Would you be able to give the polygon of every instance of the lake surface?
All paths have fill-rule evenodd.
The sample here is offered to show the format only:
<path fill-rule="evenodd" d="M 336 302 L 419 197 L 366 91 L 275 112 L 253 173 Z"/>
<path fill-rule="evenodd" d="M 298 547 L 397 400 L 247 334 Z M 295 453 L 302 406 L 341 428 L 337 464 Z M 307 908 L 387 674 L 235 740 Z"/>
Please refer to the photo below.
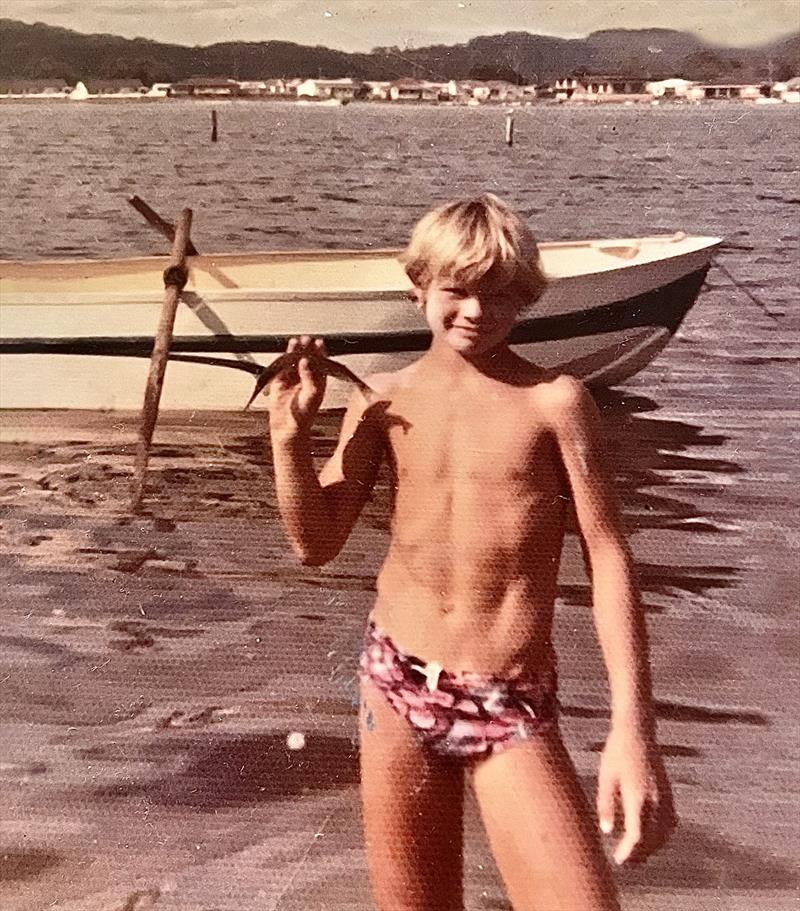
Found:
<path fill-rule="evenodd" d="M 195 102 L 80 104 L 76 103 L 4 104 L 0 108 L 5 189 L 0 202 L 3 258 L 31 259 L 58 256 L 123 256 L 163 249 L 163 243 L 125 202 L 135 192 L 171 220 L 184 205 L 194 207 L 197 247 L 212 251 L 401 245 L 414 221 L 434 203 L 490 189 L 528 215 L 542 239 L 614 235 L 632 236 L 681 229 L 688 232 L 722 234 L 732 243 L 754 247 L 756 275 L 784 287 L 779 275 L 798 253 L 798 189 L 795 150 L 800 139 L 800 117 L 795 109 L 722 104 L 694 107 L 531 107 L 517 110 L 515 147 L 503 144 L 504 109 L 359 106 L 320 108 L 265 103 L 219 102 L 220 142 L 210 143 L 210 105 Z"/>

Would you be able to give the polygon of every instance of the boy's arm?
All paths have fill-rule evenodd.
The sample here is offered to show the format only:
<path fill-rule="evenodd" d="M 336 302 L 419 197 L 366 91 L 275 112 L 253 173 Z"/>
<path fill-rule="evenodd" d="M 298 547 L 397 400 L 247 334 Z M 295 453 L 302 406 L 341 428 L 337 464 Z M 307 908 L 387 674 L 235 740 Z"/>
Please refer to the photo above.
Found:
<path fill-rule="evenodd" d="M 655 742 L 655 724 L 646 629 L 630 552 L 624 533 L 611 475 L 604 461 L 600 414 L 590 394 L 579 381 L 563 376 L 553 384 L 552 423 L 572 491 L 578 523 L 590 565 L 595 623 L 608 674 L 611 700 L 611 731 L 601 765 L 598 799 L 598 808 L 602 830 L 612 831 L 617 793 L 621 798 L 625 819 L 625 835 L 614 854 L 620 863 L 635 851 L 640 854 L 654 850 L 666 836 L 673 823 L 669 789 Z"/>
<path fill-rule="evenodd" d="M 358 391 L 352 397 L 344 417 L 339 440 L 335 451 L 318 476 L 313 464 L 310 426 L 299 426 L 293 421 L 271 420 L 271 442 L 279 508 L 285 531 L 293 549 L 304 564 L 320 565 L 332 559 L 339 553 L 374 485 L 382 457 L 383 435 L 375 406 L 370 406 Z"/>

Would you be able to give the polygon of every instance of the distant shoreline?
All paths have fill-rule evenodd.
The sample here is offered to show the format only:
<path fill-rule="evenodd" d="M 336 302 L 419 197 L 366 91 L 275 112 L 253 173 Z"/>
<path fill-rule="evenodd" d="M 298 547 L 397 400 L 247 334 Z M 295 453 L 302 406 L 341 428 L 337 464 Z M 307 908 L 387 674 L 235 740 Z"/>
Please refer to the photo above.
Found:
<path fill-rule="evenodd" d="M 650 96 L 640 96 L 557 101 L 551 98 L 525 102 L 490 101 L 473 104 L 457 102 L 395 101 L 363 100 L 352 101 L 342 104 L 331 104 L 324 101 L 250 97 L 149 97 L 141 95 L 117 95 L 95 96 L 76 102 L 65 95 L 0 95 L 0 104 L 18 103 L 35 105 L 53 103 L 60 106 L 68 102 L 79 105 L 142 104 L 148 105 L 170 103 L 213 104 L 262 104 L 280 107 L 320 108 L 373 107 L 396 110 L 423 108 L 513 110 L 525 110 L 531 108 L 649 107 L 688 108 L 692 109 L 705 106 L 749 106 L 783 108 L 792 103 L 778 99 L 718 98 L 689 101 L 682 99 L 654 99 Z"/>

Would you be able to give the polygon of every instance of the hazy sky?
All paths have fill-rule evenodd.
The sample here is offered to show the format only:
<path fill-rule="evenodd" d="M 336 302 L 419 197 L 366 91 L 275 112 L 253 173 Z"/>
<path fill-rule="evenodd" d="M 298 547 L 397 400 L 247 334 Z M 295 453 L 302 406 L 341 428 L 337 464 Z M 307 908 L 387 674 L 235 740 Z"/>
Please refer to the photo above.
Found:
<path fill-rule="evenodd" d="M 202 45 L 231 40 L 259 41 L 277 39 L 354 51 L 370 49 L 374 46 L 463 42 L 473 36 L 515 30 L 566 37 L 581 37 L 596 29 L 616 27 L 629 28 L 662 27 L 694 32 L 710 43 L 738 46 L 764 43 L 800 30 L 800 0 L 0 0 L 0 16 L 31 22 L 40 21 L 85 32 L 107 32 L 131 38 L 139 36 L 172 43 Z"/>

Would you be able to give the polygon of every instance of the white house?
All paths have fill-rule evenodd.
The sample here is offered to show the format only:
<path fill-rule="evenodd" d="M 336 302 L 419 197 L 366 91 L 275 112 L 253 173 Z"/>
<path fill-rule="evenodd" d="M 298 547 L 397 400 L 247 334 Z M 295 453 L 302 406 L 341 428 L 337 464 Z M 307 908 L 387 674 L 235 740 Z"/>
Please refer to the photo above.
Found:
<path fill-rule="evenodd" d="M 36 97 L 49 98 L 64 97 L 72 91 L 72 87 L 66 85 L 64 79 L 50 79 L 46 80 L 0 80 L 0 96 L 15 98 L 24 97 Z"/>
<path fill-rule="evenodd" d="M 166 98 L 168 96 L 171 85 L 170 83 L 153 83 L 149 90 L 147 90 L 146 95 L 148 97 L 162 97 Z"/>
<path fill-rule="evenodd" d="M 618 74 L 599 74 L 597 75 L 572 75 L 556 81 L 553 89 L 556 100 L 561 101 L 569 100 L 591 102 L 628 100 L 632 98 L 638 100 L 646 94 L 645 80 Z"/>
<path fill-rule="evenodd" d="M 419 101 L 436 102 L 440 100 L 449 100 L 451 96 L 446 83 L 415 79 L 411 77 L 403 77 L 390 84 L 389 96 L 392 101 Z"/>
<path fill-rule="evenodd" d="M 747 84 L 718 84 L 706 84 L 701 87 L 703 92 L 703 97 L 707 99 L 737 99 L 750 101 L 754 101 L 764 96 L 759 85 Z"/>
<path fill-rule="evenodd" d="M 779 93 L 779 97 L 785 102 L 790 103 L 800 103 L 800 77 L 793 77 L 786 82 L 784 86 L 783 91 Z"/>
<path fill-rule="evenodd" d="M 693 91 L 696 87 L 695 82 L 680 78 L 671 78 L 662 80 L 653 81 L 646 83 L 645 90 L 655 98 L 659 99 L 676 98 L 684 98 L 688 100 L 692 100 Z M 702 91 L 699 96 L 702 97 Z"/>
<path fill-rule="evenodd" d="M 297 87 L 297 98 L 310 98 L 327 99 L 334 98 L 344 100 L 353 98 L 361 85 L 351 78 L 329 79 L 307 79 L 299 83 Z"/>
<path fill-rule="evenodd" d="M 238 81 L 238 93 L 243 96 L 250 97 L 258 97 L 267 94 L 267 84 L 263 81 L 253 80 L 251 81 Z"/>
<path fill-rule="evenodd" d="M 523 96 L 523 91 L 522 87 L 514 85 L 506 81 L 496 80 L 490 80 L 473 86 L 472 91 L 472 97 L 482 103 L 491 101 L 502 102 L 507 102 L 520 101 Z"/>
<path fill-rule="evenodd" d="M 371 100 L 386 100 L 390 99 L 391 82 L 387 81 L 367 81 L 363 84 L 366 86 L 368 93 L 367 97 Z"/>

